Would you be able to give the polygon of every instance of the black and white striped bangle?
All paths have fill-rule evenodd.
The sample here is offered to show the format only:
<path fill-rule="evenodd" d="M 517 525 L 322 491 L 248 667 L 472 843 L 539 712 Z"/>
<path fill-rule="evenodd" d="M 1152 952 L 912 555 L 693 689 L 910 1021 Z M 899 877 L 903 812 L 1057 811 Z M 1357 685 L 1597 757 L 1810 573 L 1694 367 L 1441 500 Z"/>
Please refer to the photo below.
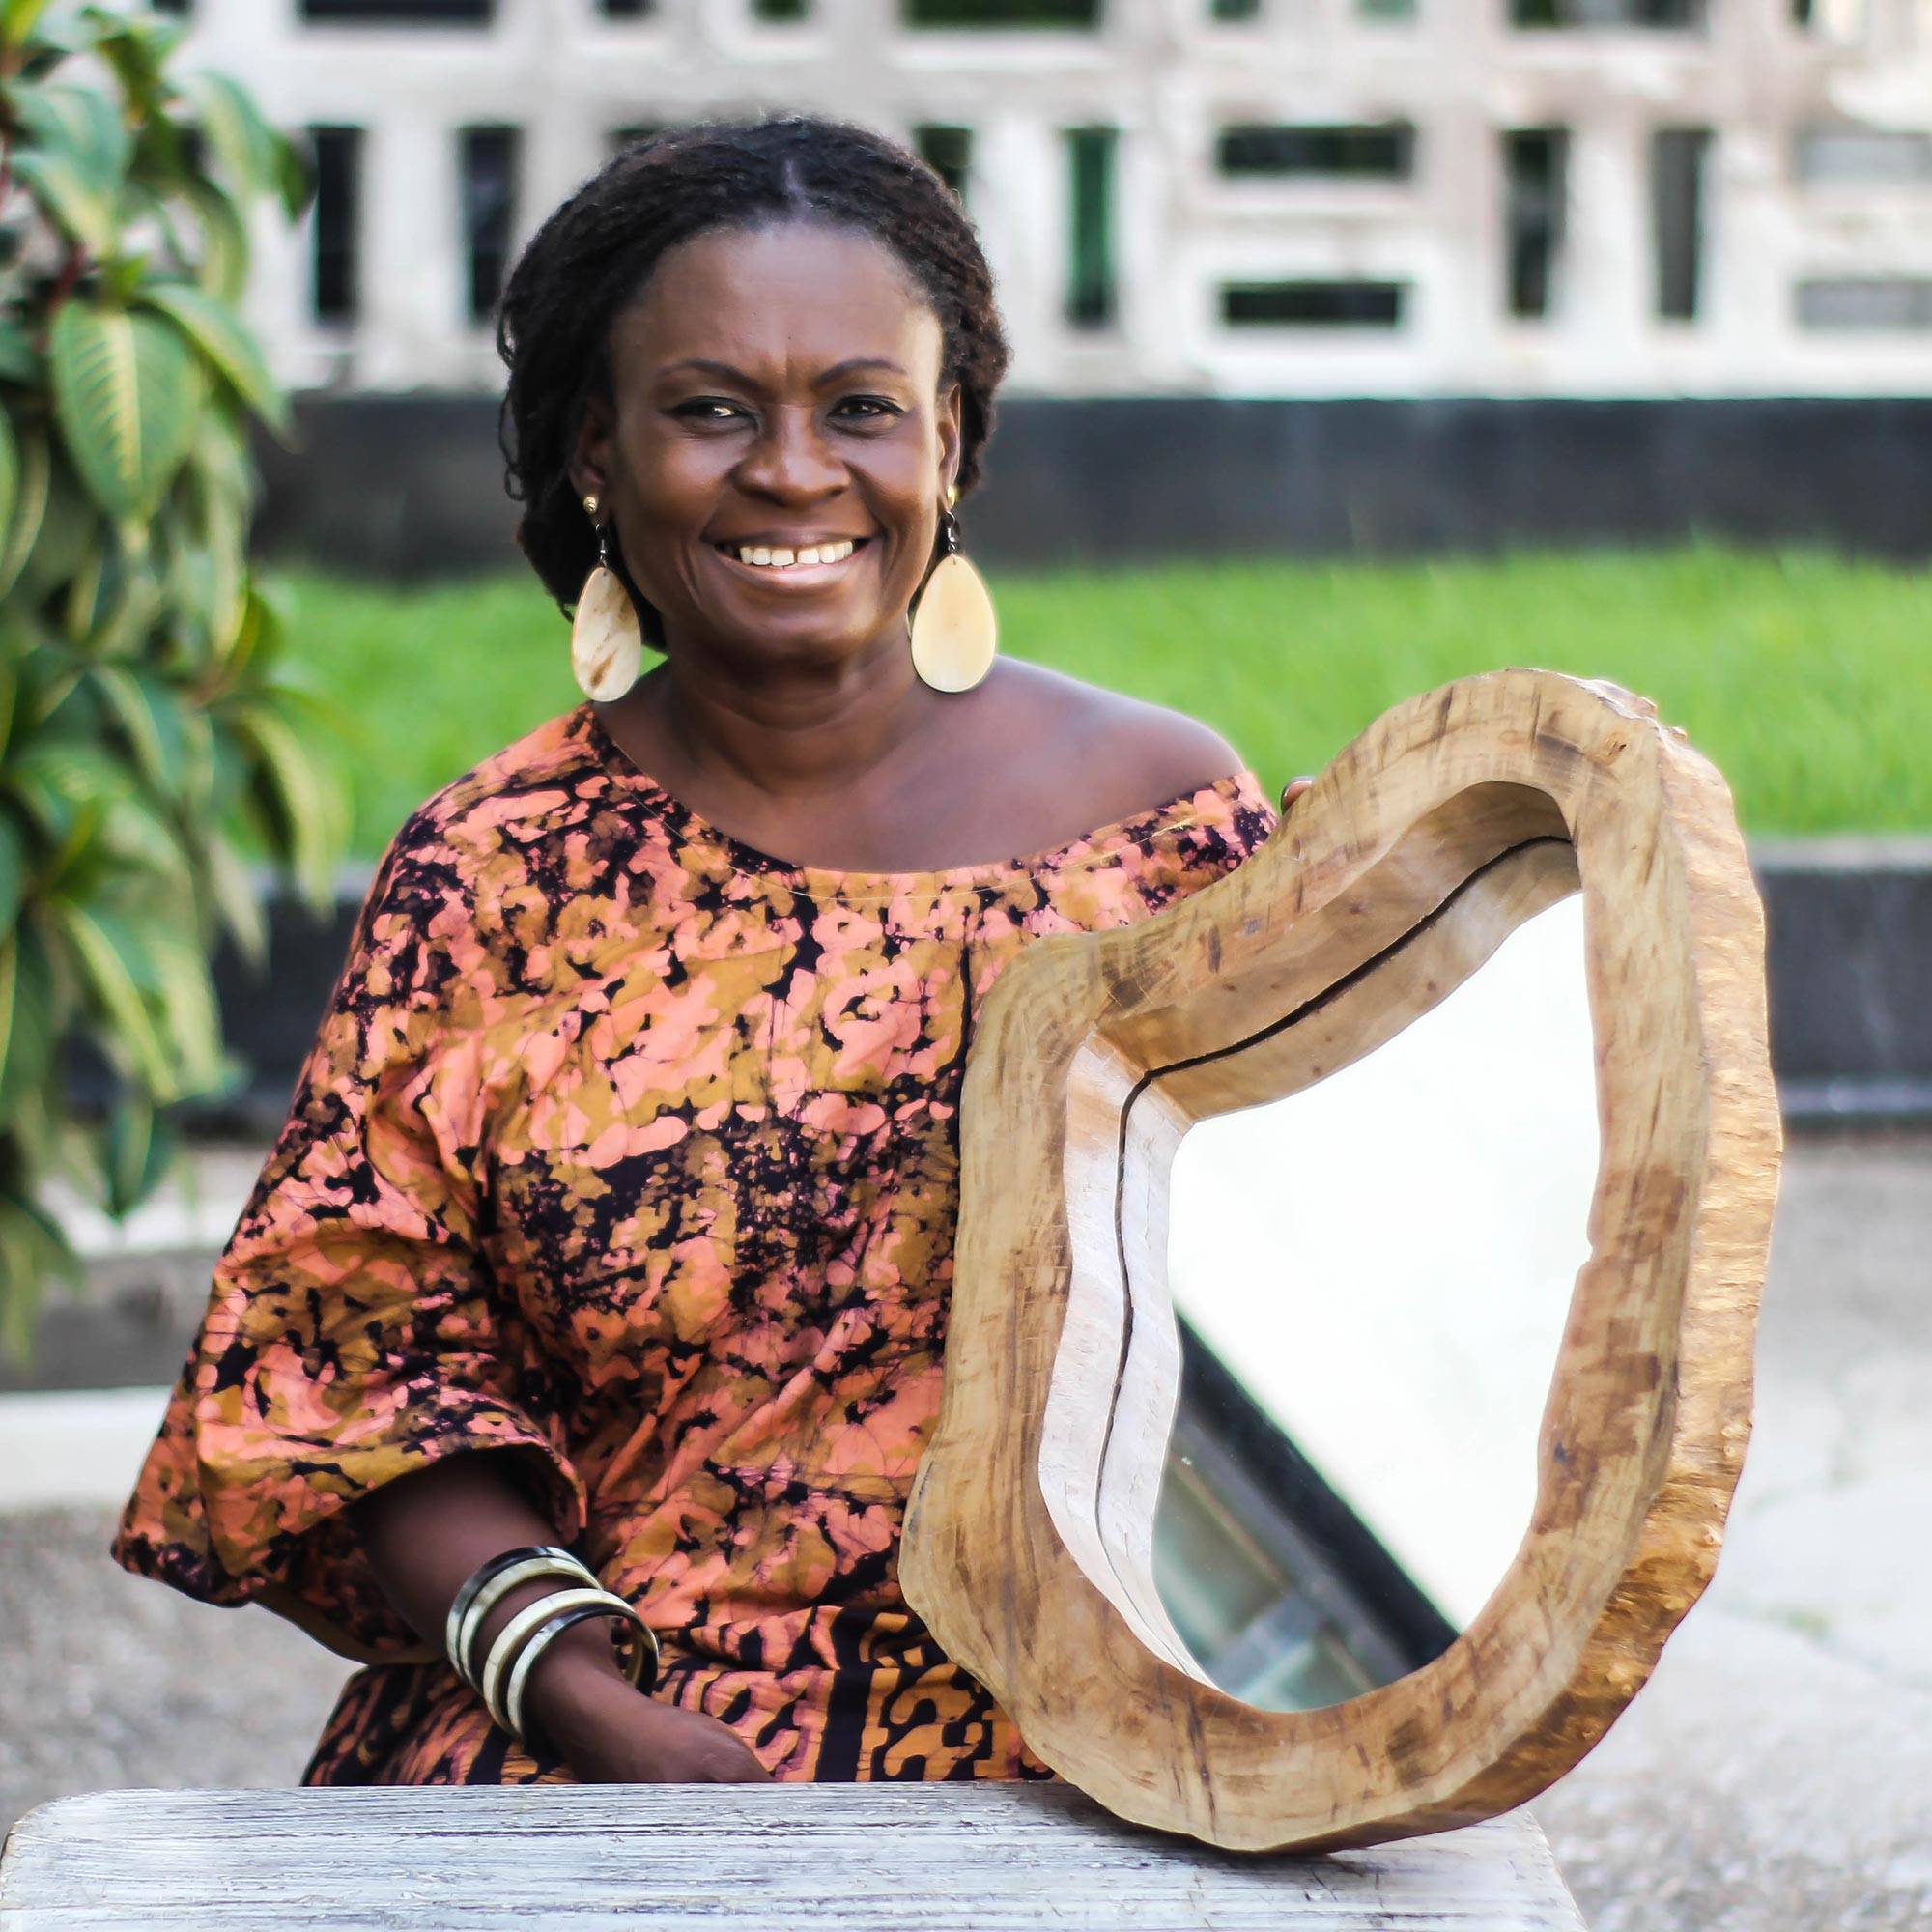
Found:
<path fill-rule="evenodd" d="M 598 1588 L 600 1580 L 582 1560 L 560 1546 L 526 1546 L 504 1551 L 482 1564 L 461 1587 L 451 1605 L 445 1623 L 445 1650 L 454 1668 L 471 1689 L 480 1690 L 480 1679 L 471 1655 L 483 1622 L 504 1596 L 524 1582 L 548 1576 Z"/>
<path fill-rule="evenodd" d="M 523 1705 L 526 1690 L 534 1667 L 549 1644 L 569 1626 L 594 1616 L 620 1616 L 634 1625 L 625 1672 L 633 1684 L 648 1691 L 657 1675 L 658 1648 L 655 1636 L 635 1607 L 620 1598 L 605 1592 L 605 1601 L 558 1608 L 531 1634 L 516 1655 L 502 1697 L 503 1726 L 521 1741 L 526 1741 Z"/>

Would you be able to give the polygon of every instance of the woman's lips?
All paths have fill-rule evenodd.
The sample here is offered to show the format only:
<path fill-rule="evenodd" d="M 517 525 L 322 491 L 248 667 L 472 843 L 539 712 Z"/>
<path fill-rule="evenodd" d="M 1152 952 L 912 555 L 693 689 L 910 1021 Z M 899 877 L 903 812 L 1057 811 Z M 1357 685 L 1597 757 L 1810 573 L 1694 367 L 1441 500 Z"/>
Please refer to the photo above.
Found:
<path fill-rule="evenodd" d="M 712 542 L 706 546 L 724 566 L 739 578 L 753 581 L 763 587 L 780 592 L 796 592 L 827 586 L 854 571 L 874 546 L 872 539 L 857 540 L 852 554 L 836 561 L 782 566 L 747 564 L 730 552 Z"/>

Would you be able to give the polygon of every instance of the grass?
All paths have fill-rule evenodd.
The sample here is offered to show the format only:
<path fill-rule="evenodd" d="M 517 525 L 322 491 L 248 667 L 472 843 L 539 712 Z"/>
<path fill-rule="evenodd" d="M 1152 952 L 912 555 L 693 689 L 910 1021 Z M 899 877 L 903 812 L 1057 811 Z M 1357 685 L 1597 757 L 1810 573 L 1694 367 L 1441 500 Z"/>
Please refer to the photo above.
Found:
<path fill-rule="evenodd" d="M 1390 703 L 1460 675 L 1525 664 L 1611 679 L 1652 697 L 1727 775 L 1747 831 L 1759 835 L 1932 828 L 1932 573 L 1800 550 L 1762 554 L 1702 544 L 1661 553 L 1522 553 L 1504 558 L 1394 563 L 1248 561 L 1030 574 L 989 571 L 1006 650 L 1197 715 L 1222 730 L 1271 787 L 1319 767 Z M 377 854 L 404 815 L 440 783 L 577 699 L 567 667 L 567 626 L 527 572 L 406 591 L 303 570 L 281 570 L 299 661 L 343 712 L 358 855 Z"/>

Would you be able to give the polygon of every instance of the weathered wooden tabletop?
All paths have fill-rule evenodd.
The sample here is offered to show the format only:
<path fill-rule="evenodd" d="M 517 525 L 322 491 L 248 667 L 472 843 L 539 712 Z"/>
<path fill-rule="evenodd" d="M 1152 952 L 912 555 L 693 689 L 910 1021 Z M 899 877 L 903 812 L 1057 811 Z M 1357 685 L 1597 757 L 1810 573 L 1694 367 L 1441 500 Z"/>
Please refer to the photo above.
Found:
<path fill-rule="evenodd" d="M 1295 1932 L 1581 1932 L 1540 1831 L 1525 1813 L 1436 1837 L 1320 1858 L 1236 1855 L 1125 1826 L 1067 1785 L 987 1783 L 574 1786 L 99 1792 L 46 1803 L 16 1823 L 0 1857 L 0 1932 L 215 1928 L 217 1932 L 315 1932 L 315 1928 L 411 1928 L 411 1932 L 649 1926 L 748 1932 L 833 1927 L 899 1932 L 1008 1932 L 1008 1928 L 1295 1928 Z"/>

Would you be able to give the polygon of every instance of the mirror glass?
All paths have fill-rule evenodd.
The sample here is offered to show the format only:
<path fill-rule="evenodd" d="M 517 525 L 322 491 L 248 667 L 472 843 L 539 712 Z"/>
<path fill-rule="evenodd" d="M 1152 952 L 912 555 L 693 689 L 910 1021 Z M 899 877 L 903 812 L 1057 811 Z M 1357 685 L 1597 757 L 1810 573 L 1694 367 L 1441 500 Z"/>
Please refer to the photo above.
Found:
<path fill-rule="evenodd" d="M 1579 898 L 1572 895 L 1520 925 L 1471 978 L 1375 1052 L 1286 1098 L 1196 1122 L 1179 1141 L 1169 1195 L 1168 1269 L 1183 1350 L 1180 1406 L 1168 1448 L 1154 1526 L 1153 1573 L 1167 1615 L 1210 1680 L 1258 1707 L 1302 1710 L 1338 1702 L 1421 1666 L 1455 1639 L 1501 1579 L 1532 1517 L 1537 1436 L 1576 1273 L 1584 1260 L 1600 1139 Z"/>

